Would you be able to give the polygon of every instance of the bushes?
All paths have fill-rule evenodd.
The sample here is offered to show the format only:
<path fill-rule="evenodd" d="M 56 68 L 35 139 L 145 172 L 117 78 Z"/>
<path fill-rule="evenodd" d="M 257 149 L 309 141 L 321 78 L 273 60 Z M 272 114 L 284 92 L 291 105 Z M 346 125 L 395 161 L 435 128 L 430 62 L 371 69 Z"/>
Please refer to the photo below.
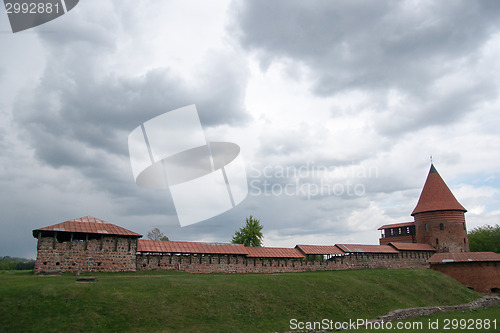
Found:
<path fill-rule="evenodd" d="M 0 270 L 30 270 L 34 269 L 35 264 L 35 260 L 30 259 L 13 257 L 6 256 L 4 257 L 0 257 Z"/>

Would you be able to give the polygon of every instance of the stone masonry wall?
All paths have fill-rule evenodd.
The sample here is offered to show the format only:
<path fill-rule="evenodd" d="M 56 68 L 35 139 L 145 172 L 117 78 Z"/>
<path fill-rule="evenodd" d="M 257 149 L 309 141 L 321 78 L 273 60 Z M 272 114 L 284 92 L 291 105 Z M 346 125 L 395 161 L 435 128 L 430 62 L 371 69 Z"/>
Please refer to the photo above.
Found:
<path fill-rule="evenodd" d="M 136 239 L 125 238 L 109 236 L 105 236 L 101 239 L 79 240 L 60 242 L 51 237 L 42 237 L 39 239 L 37 257 L 34 270 L 35 273 L 50 272 L 65 272 L 88 271 L 93 272 L 136 271 L 136 259 L 137 243 Z"/>
<path fill-rule="evenodd" d="M 275 259 L 247 258 L 243 256 L 227 255 L 176 255 L 152 253 L 151 254 L 141 253 L 137 255 L 137 270 L 179 270 L 194 273 L 268 273 L 334 270 L 352 269 L 385 268 L 395 269 L 410 268 L 428 268 L 427 259 L 433 254 L 428 252 L 412 251 L 403 251 L 398 254 L 355 254 L 335 257 L 329 260 L 321 261 L 311 261 L 287 259 Z"/>

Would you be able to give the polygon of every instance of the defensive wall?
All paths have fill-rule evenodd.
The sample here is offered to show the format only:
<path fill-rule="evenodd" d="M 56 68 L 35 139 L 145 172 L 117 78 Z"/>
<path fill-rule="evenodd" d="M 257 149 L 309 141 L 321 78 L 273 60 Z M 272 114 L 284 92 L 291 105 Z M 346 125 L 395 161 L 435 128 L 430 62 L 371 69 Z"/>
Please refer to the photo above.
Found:
<path fill-rule="evenodd" d="M 183 255 L 177 254 L 141 253 L 137 254 L 137 270 L 179 270 L 194 273 L 275 273 L 335 270 L 381 268 L 393 269 L 412 268 L 428 268 L 427 260 L 432 256 L 433 252 L 416 251 L 396 253 L 398 254 L 379 254 L 361 253 L 340 255 L 327 259 L 298 259 L 276 258 L 250 258 L 240 255 L 205 255 L 197 254 Z"/>

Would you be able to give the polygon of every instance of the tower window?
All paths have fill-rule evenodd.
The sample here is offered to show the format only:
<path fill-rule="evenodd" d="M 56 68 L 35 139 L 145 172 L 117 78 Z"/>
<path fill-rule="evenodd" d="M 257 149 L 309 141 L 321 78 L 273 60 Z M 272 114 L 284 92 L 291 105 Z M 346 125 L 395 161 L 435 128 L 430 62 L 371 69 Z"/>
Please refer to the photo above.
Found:
<path fill-rule="evenodd" d="M 440 230 L 444 230 L 444 224 L 442 223 L 441 222 L 439 226 Z"/>
<path fill-rule="evenodd" d="M 428 225 L 426 222 L 425 227 L 425 231 L 428 232 L 429 232 Z"/>

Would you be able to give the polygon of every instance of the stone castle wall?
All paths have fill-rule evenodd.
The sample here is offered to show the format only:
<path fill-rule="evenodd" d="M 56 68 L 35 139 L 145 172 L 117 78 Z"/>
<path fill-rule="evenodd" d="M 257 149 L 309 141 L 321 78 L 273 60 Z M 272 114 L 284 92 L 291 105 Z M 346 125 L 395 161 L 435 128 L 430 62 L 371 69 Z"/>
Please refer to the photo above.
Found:
<path fill-rule="evenodd" d="M 403 251 L 398 254 L 354 254 L 334 257 L 328 260 L 319 260 L 311 261 L 292 259 L 250 258 L 239 255 L 182 255 L 153 253 L 149 254 L 142 253 L 137 255 L 137 270 L 179 270 L 194 273 L 267 273 L 294 272 L 330 270 L 384 268 L 394 269 L 411 268 L 428 268 L 427 260 L 433 253 L 417 251 Z"/>
<path fill-rule="evenodd" d="M 107 236 L 103 236 L 105 237 L 86 240 L 60 241 L 53 237 L 41 237 L 38 241 L 38 246 L 37 257 L 34 270 L 35 273 L 48 272 L 73 272 L 80 271 L 101 272 L 132 271 L 136 270 L 137 239 Z"/>

